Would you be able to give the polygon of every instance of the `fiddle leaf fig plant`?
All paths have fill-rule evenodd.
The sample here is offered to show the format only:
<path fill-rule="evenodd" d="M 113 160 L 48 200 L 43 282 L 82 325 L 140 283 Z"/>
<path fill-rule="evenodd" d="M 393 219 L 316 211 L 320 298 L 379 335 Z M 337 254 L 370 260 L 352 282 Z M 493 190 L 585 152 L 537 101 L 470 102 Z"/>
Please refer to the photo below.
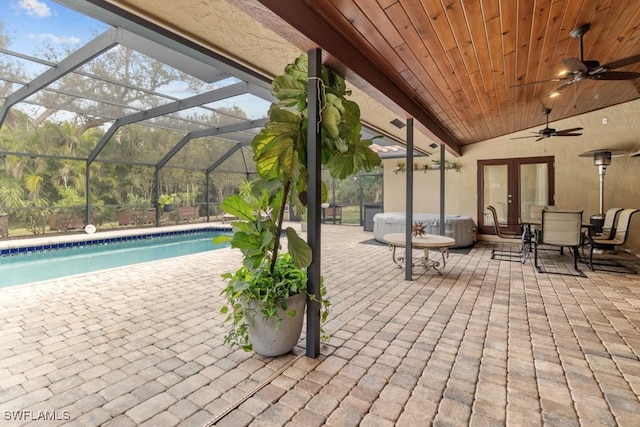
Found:
<path fill-rule="evenodd" d="M 227 320 L 233 324 L 232 330 L 225 338 L 227 343 L 240 345 L 245 349 L 251 349 L 246 334 L 246 323 L 253 318 L 245 301 L 259 293 L 257 309 L 268 318 L 276 315 L 275 307 L 286 309 L 284 295 L 306 292 L 306 269 L 312 261 L 312 250 L 291 226 L 283 230 L 285 208 L 289 202 L 299 216 L 306 212 L 306 198 L 308 178 L 307 165 L 308 96 L 307 91 L 308 68 L 306 55 L 302 55 L 285 68 L 284 74 L 274 78 L 271 91 L 278 101 L 271 105 L 268 114 L 269 120 L 252 142 L 252 146 L 258 179 L 239 194 L 227 197 L 220 206 L 225 212 L 238 218 L 232 225 L 233 235 L 216 238 L 215 243 L 226 241 L 243 253 L 243 266 L 233 274 L 229 273 L 222 276 L 230 282 L 223 292 L 228 301 L 221 311 L 228 314 Z M 345 98 L 350 95 L 343 78 L 327 67 L 322 67 L 322 79 L 316 79 L 316 84 L 320 91 L 324 107 L 321 114 L 322 137 L 321 142 L 321 162 L 335 179 L 343 179 L 362 170 L 369 171 L 381 164 L 378 155 L 369 148 L 371 140 L 361 138 L 360 110 L 357 104 Z M 280 268 L 288 269 L 293 267 L 302 273 L 288 276 L 296 278 L 287 282 L 287 292 L 270 292 L 282 286 Z M 329 302 L 324 296 L 324 285 L 322 285 L 321 320 L 326 319 Z M 286 237 L 287 253 L 282 254 L 281 236 Z M 326 200 L 327 189 L 323 182 L 321 191 L 322 201 Z"/>

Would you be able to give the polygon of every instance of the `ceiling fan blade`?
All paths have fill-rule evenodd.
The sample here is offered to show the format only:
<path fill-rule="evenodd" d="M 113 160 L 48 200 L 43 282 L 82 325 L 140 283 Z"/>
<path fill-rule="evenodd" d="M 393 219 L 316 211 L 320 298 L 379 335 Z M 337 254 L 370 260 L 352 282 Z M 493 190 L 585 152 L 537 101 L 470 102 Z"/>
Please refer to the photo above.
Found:
<path fill-rule="evenodd" d="M 571 73 L 584 73 L 588 71 L 588 67 L 580 59 L 574 58 L 563 58 L 562 61 L 566 69 Z"/>
<path fill-rule="evenodd" d="M 555 93 L 562 91 L 562 90 L 571 85 L 575 83 L 578 80 L 572 79 L 568 81 L 567 81 L 559 86 L 550 91 L 546 96 L 548 97 Z"/>
<path fill-rule="evenodd" d="M 568 134 L 563 133 L 559 134 L 554 134 L 553 136 L 563 137 L 568 136 L 580 136 L 583 134 L 581 133 L 570 133 Z"/>
<path fill-rule="evenodd" d="M 563 79 L 557 78 L 553 78 L 551 79 L 531 82 L 518 84 L 510 86 L 510 88 L 514 88 L 523 86 L 536 84 L 545 83 L 553 81 L 560 81 Z"/>
<path fill-rule="evenodd" d="M 540 141 L 546 138 L 548 138 L 548 136 L 540 136 L 537 140 L 536 138 L 536 142 Z"/>
<path fill-rule="evenodd" d="M 640 54 L 616 60 L 613 61 L 602 66 L 602 67 L 606 69 L 611 70 L 627 66 L 635 63 L 640 62 Z"/>
<path fill-rule="evenodd" d="M 613 71 L 606 71 L 594 74 L 589 76 L 589 78 L 601 80 L 632 80 L 640 77 L 640 73 L 635 72 Z"/>
<path fill-rule="evenodd" d="M 510 138 L 512 140 L 517 139 L 534 138 L 538 136 L 539 135 L 534 135 L 530 136 L 526 136 Z"/>
<path fill-rule="evenodd" d="M 566 133 L 579 131 L 584 129 L 582 127 L 578 127 L 576 128 L 572 128 L 568 129 L 558 130 L 557 133 Z"/>

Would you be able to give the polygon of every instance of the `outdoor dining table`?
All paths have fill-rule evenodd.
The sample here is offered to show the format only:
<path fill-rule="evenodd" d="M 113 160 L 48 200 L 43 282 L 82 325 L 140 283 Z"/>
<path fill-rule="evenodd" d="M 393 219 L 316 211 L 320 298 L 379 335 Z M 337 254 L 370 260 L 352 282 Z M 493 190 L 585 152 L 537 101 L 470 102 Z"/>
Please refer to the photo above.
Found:
<path fill-rule="evenodd" d="M 543 227 L 540 219 L 526 219 L 524 220 L 520 220 L 521 230 L 522 253 L 521 260 L 523 264 L 526 262 L 529 257 L 535 243 L 535 229 Z M 585 231 L 584 239 L 582 245 L 591 240 L 594 224 L 590 223 L 582 223 L 581 226 Z"/>

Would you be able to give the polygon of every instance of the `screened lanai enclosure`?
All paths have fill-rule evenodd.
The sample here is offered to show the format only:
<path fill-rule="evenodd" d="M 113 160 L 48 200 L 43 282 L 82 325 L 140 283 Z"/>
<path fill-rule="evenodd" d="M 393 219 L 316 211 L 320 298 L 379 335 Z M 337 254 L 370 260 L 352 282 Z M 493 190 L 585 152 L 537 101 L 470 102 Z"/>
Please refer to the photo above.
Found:
<path fill-rule="evenodd" d="M 103 12 L 104 20 L 97 20 L 56 4 L 56 11 L 48 18 L 61 20 L 61 25 L 78 22 L 77 33 L 86 35 L 86 39 L 37 41 L 14 22 L 0 22 L 0 223 L 3 237 L 82 230 L 88 223 L 102 229 L 130 226 L 155 226 L 190 221 L 208 221 L 221 219 L 220 201 L 256 173 L 250 143 L 265 122 L 272 98 L 269 79 L 218 54 L 185 44 Z M 382 206 L 382 175 L 377 173 L 336 182 L 325 173 L 331 206 L 345 208 L 339 222 L 363 224 L 365 206 Z M 376 147 L 393 147 L 398 143 L 386 137 L 375 139 Z M 381 149 L 380 155 L 395 154 L 395 150 Z M 380 136 L 368 128 L 365 137 Z M 329 219 L 336 222 L 335 209 Z"/>

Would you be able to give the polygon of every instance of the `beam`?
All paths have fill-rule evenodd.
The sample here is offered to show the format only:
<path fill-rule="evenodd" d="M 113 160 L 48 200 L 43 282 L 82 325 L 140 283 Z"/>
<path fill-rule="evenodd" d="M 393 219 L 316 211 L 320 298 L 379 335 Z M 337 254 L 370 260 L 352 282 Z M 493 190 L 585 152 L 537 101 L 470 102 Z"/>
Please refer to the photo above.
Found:
<path fill-rule="evenodd" d="M 115 28 L 111 28 L 95 38 L 77 50 L 61 61 L 54 67 L 50 68 L 32 80 L 29 84 L 18 89 L 7 97 L 0 111 L 0 127 L 2 126 L 10 108 L 21 101 L 25 99 L 69 73 L 118 44 L 121 36 L 121 30 Z"/>
<path fill-rule="evenodd" d="M 179 100 L 179 98 L 144 88 L 103 76 L 99 76 L 92 73 L 76 69 L 73 73 L 87 77 L 93 80 L 100 81 L 144 93 L 148 95 L 173 101 Z M 43 90 L 84 99 L 88 99 L 107 104 L 140 111 L 142 110 L 123 103 L 118 103 L 113 101 L 102 99 L 85 94 L 75 93 L 68 91 L 64 91 L 48 88 Z M 5 49 L 0 47 L 0 52 L 8 55 L 51 67 L 55 67 L 56 63 Z M 20 81 L 3 76 L 0 79 L 25 86 L 29 85 L 29 82 Z M 222 114 L 226 114 L 212 108 L 202 107 L 201 108 L 216 112 Z M 230 77 L 226 74 L 219 74 L 220 79 Z M 271 98 L 262 98 L 268 101 Z"/>
<path fill-rule="evenodd" d="M 260 127 L 264 126 L 268 119 L 265 118 L 248 122 L 244 122 L 235 124 L 196 131 L 187 133 L 157 164 L 156 167 L 158 170 L 165 166 L 168 161 L 169 161 L 192 139 L 241 131 Z"/>
<path fill-rule="evenodd" d="M 369 83 L 422 125 L 428 137 L 440 141 L 445 144 L 456 154 L 461 155 L 461 148 L 460 144 L 437 119 L 433 114 L 424 107 L 414 101 L 414 95 L 407 90 L 403 90 L 394 80 L 381 71 L 379 66 L 352 44 L 350 40 L 341 34 L 333 22 L 327 22 L 323 16 L 318 14 L 303 1 L 261 0 L 257 0 L 263 5 L 298 31 Z M 251 16 L 277 33 L 279 33 L 279 28 L 272 28 L 279 24 L 274 22 L 262 11 L 262 16 Z M 232 3 L 248 13 L 256 11 L 238 1 Z M 304 49 L 309 46 L 297 46 Z"/>
<path fill-rule="evenodd" d="M 238 143 L 233 146 L 222 156 L 211 165 L 207 168 L 207 174 L 210 174 L 212 172 L 232 155 L 242 147 L 242 144 Z"/>
<path fill-rule="evenodd" d="M 247 93 L 248 83 L 242 82 L 236 84 L 217 89 L 178 101 L 173 102 L 150 109 L 119 118 L 115 121 L 90 154 L 87 159 L 89 164 L 92 163 L 102 150 L 106 144 L 120 127 L 134 123 L 158 117 L 204 104 Z"/>
<path fill-rule="evenodd" d="M 58 2 L 79 12 L 108 24 L 124 29 L 145 38 L 150 39 L 170 50 L 181 53 L 201 62 L 204 67 L 211 67 L 238 78 L 261 87 L 270 88 L 271 79 L 251 69 L 212 50 L 202 46 L 193 41 L 178 35 L 155 23 L 136 15 L 105 0 L 55 0 Z"/>
<path fill-rule="evenodd" d="M 232 76 L 227 72 L 223 72 L 189 56 L 181 52 L 171 50 L 152 40 L 138 35 L 127 30 L 123 30 L 121 44 L 133 50 L 141 53 L 158 61 L 183 72 L 207 83 L 212 83 Z"/>

